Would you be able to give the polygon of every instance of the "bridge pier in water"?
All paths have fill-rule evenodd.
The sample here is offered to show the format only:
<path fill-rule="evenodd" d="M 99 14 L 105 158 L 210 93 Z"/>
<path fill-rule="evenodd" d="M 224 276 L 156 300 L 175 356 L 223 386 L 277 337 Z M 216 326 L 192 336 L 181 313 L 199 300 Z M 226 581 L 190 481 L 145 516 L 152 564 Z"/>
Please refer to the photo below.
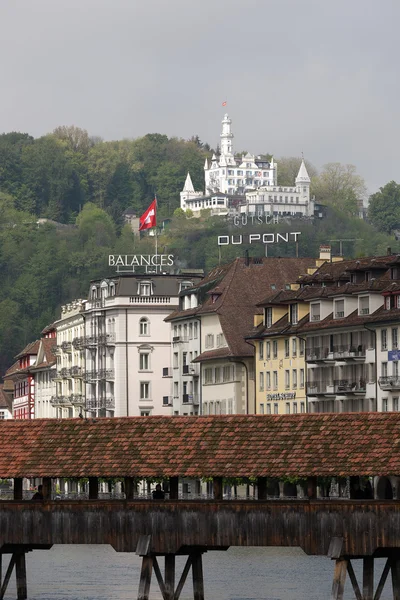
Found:
<path fill-rule="evenodd" d="M 10 553 L 10 560 L 3 580 L 3 571 L 2 569 L 4 552 L 0 553 L 0 600 L 3 600 L 5 594 L 9 585 L 13 570 L 15 569 L 17 594 L 17 600 L 27 600 L 27 588 L 26 565 L 26 549 L 15 547 Z"/>
<path fill-rule="evenodd" d="M 150 588 L 153 571 L 154 571 L 163 599 L 164 600 L 178 600 L 183 588 L 190 570 L 192 568 L 193 588 L 193 600 L 205 600 L 202 558 L 205 549 L 196 547 L 186 549 L 185 553 L 179 553 L 179 555 L 186 555 L 187 559 L 178 583 L 175 588 L 176 578 L 176 554 L 165 554 L 163 555 L 151 553 L 149 549 L 150 536 L 143 536 L 139 541 L 138 548 L 135 553 L 142 556 L 142 564 L 139 585 L 138 600 L 149 600 Z M 158 560 L 157 559 L 164 556 L 164 578 Z"/>

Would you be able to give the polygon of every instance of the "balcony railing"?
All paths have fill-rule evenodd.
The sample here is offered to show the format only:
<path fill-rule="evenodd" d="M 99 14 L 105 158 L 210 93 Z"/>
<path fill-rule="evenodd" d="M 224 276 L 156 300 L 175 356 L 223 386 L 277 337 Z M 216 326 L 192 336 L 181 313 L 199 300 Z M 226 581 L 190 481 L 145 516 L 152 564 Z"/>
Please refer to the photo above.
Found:
<path fill-rule="evenodd" d="M 73 366 L 71 369 L 71 373 L 72 377 L 83 377 L 84 373 L 84 371 L 82 367 L 77 366 Z"/>
<path fill-rule="evenodd" d="M 91 397 L 86 400 L 86 408 L 89 410 L 115 409 L 115 400 L 114 396 L 105 396 L 107 397 L 97 398 Z"/>
<path fill-rule="evenodd" d="M 344 311 L 339 311 L 335 312 L 335 318 L 343 318 L 344 316 Z"/>
<path fill-rule="evenodd" d="M 188 336 L 180 335 L 173 337 L 173 343 L 179 343 L 183 342 L 184 343 L 188 342 Z"/>
<path fill-rule="evenodd" d="M 320 360 L 324 360 L 328 357 L 329 353 L 329 348 L 327 347 L 316 347 L 312 348 L 307 348 L 306 351 L 306 361 Z"/>
<path fill-rule="evenodd" d="M 168 296 L 132 296 L 128 299 L 130 303 L 139 304 L 170 304 L 172 299 Z"/>
<path fill-rule="evenodd" d="M 348 358 L 356 358 L 365 357 L 366 351 L 366 347 L 362 345 L 354 346 L 350 346 L 346 345 L 344 346 L 335 346 L 333 349 L 333 357 L 338 360 Z"/>
<path fill-rule="evenodd" d="M 111 345 L 115 344 L 115 333 L 108 333 L 104 334 L 100 334 L 97 339 L 97 343 L 100 345 Z"/>
<path fill-rule="evenodd" d="M 368 307 L 363 307 L 365 308 L 360 308 L 359 314 L 362 315 L 369 315 L 370 311 Z"/>
<path fill-rule="evenodd" d="M 88 347 L 95 346 L 98 344 L 98 337 L 96 336 L 86 336 L 84 339 L 84 347 Z"/>
<path fill-rule="evenodd" d="M 356 393 L 365 393 L 366 389 L 366 381 L 361 379 L 359 380 L 334 380 L 334 389 L 335 393 L 339 394 Z"/>
<path fill-rule="evenodd" d="M 72 404 L 76 406 L 81 406 L 85 405 L 85 398 L 80 394 L 74 394 L 70 396 L 71 405 Z"/>
<path fill-rule="evenodd" d="M 183 394 L 182 397 L 182 403 L 185 404 L 192 404 L 193 399 L 193 395 L 191 394 Z"/>
<path fill-rule="evenodd" d="M 94 370 L 89 370 L 85 372 L 84 377 L 85 381 L 95 381 L 99 379 L 99 375 L 98 371 Z"/>
<path fill-rule="evenodd" d="M 85 338 L 86 337 L 77 337 L 72 340 L 72 346 L 77 350 L 81 350 L 84 348 Z"/>
<path fill-rule="evenodd" d="M 393 375 L 395 376 L 387 376 L 379 377 L 378 382 L 382 390 L 396 390 L 400 389 L 400 376 Z"/>
<path fill-rule="evenodd" d="M 115 376 L 114 369 L 109 369 L 111 368 L 107 369 L 102 369 L 98 371 L 98 375 L 99 379 L 113 380 Z"/>
<path fill-rule="evenodd" d="M 60 373 L 61 378 L 66 378 L 71 376 L 71 370 L 68 368 L 61 368 Z"/>
<path fill-rule="evenodd" d="M 69 341 L 64 341 L 61 343 L 61 347 L 62 351 L 67 352 L 71 352 L 72 350 L 72 343 Z"/>
<path fill-rule="evenodd" d="M 52 396 L 50 399 L 50 403 L 54 406 L 66 406 L 64 405 L 70 406 L 71 402 L 70 397 L 64 396 Z"/>

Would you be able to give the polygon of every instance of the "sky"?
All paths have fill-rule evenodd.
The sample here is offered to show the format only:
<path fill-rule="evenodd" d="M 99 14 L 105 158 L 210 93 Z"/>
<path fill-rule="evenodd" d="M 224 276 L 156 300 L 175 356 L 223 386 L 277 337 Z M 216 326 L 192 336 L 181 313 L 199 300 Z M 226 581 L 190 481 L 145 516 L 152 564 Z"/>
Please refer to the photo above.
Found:
<path fill-rule="evenodd" d="M 187 139 L 195 134 L 215 147 L 218 143 L 223 114 L 226 110 L 232 119 L 235 151 L 246 150 L 256 154 L 271 152 L 275 157 L 303 155 L 318 168 L 329 162 L 352 163 L 364 178 L 371 194 L 391 179 L 400 182 L 398 151 L 400 136 L 399 101 L 400 93 L 398 25 L 400 18 L 400 1 L 391 0 L 260 0 L 0 0 L 0 51 L 1 61 L 0 132 L 23 131 L 37 137 L 50 132 L 59 125 L 77 125 L 106 140 L 136 137 L 156 132 Z"/>

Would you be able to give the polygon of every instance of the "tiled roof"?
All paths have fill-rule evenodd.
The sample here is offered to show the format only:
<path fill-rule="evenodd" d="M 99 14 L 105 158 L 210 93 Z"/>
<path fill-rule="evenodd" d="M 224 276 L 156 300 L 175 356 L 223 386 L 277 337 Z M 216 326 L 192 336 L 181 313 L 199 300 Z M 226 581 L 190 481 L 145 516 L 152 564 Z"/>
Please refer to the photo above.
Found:
<path fill-rule="evenodd" d="M 36 355 L 38 351 L 40 343 L 40 340 L 36 340 L 36 341 L 29 343 L 19 354 L 14 357 L 16 358 L 20 358 L 29 355 Z"/>
<path fill-rule="evenodd" d="M 172 476 L 203 477 L 212 476 L 235 477 L 265 476 L 284 477 L 372 475 L 400 475 L 400 413 L 358 413 L 298 415 L 233 415 L 206 417 L 148 417 L 97 419 L 62 419 L 12 420 L 0 423 L 0 477 L 79 477 L 88 476 L 111 477 L 167 477 Z"/>
<path fill-rule="evenodd" d="M 194 363 L 199 362 L 224 358 L 233 357 L 232 353 L 228 347 L 222 347 L 224 348 L 219 348 L 202 352 L 202 353 L 195 358 L 192 362 Z"/>

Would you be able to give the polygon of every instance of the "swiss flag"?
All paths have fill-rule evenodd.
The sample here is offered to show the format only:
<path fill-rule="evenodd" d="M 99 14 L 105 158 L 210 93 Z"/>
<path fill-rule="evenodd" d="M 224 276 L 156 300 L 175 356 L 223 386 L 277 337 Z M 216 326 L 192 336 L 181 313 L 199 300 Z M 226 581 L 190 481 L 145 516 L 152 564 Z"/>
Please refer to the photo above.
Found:
<path fill-rule="evenodd" d="M 156 226 L 156 217 L 157 201 L 155 198 L 148 208 L 139 219 L 140 224 L 139 231 L 145 230 Z"/>

